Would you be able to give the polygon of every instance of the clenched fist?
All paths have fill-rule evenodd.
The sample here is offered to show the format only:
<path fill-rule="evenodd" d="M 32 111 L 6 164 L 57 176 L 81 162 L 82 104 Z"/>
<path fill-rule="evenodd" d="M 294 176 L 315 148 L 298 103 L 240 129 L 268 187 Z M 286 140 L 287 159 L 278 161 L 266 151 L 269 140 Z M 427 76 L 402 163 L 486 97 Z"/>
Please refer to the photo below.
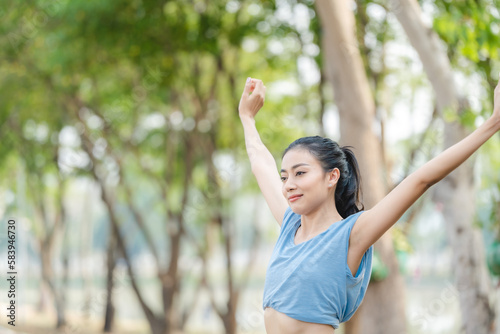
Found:
<path fill-rule="evenodd" d="M 262 107 L 265 100 L 265 96 L 266 88 L 261 80 L 256 79 L 248 78 L 246 83 L 244 89 L 238 108 L 240 117 L 247 117 L 254 118 L 257 113 Z"/>

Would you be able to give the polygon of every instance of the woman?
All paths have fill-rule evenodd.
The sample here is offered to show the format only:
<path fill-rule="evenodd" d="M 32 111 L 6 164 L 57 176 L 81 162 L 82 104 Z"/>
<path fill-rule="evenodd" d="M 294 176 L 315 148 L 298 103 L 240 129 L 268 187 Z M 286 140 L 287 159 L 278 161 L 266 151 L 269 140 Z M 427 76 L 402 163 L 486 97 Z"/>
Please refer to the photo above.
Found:
<path fill-rule="evenodd" d="M 305 333 L 332 334 L 340 323 L 350 319 L 362 301 L 370 278 L 373 245 L 429 187 L 438 182 L 461 164 L 485 142 L 500 129 L 500 84 L 495 88 L 493 114 L 488 120 L 467 137 L 428 162 L 406 178 L 373 208 L 364 211 L 359 201 L 360 178 L 357 163 L 352 151 L 328 139 L 317 136 L 301 138 L 293 142 L 282 155 L 281 179 L 277 175 L 276 162 L 261 140 L 255 125 L 254 117 L 263 105 L 266 88 L 260 80 L 248 78 L 239 105 L 239 115 L 244 128 L 245 142 L 253 173 L 272 213 L 281 228 L 266 274 L 263 305 L 266 331 L 270 334 L 301 334 Z"/>

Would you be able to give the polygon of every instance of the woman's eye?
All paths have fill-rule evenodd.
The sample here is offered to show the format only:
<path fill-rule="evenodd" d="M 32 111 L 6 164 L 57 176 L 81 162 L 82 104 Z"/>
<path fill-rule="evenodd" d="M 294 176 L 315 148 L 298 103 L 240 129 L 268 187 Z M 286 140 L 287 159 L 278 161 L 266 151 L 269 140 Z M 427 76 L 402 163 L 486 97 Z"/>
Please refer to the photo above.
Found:
<path fill-rule="evenodd" d="M 307 172 L 300 171 L 296 173 L 296 176 L 299 176 L 306 173 Z M 281 178 L 282 182 L 285 182 L 287 179 L 287 177 L 282 176 Z"/>

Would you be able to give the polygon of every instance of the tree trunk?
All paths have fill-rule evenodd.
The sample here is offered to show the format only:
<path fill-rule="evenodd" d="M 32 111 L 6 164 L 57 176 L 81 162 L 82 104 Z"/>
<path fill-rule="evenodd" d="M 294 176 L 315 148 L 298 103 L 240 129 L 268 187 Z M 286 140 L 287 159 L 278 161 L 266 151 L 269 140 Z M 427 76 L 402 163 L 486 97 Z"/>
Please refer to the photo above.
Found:
<path fill-rule="evenodd" d="M 106 208 L 109 217 L 111 230 L 115 237 L 118 249 L 126 263 L 127 267 L 127 271 L 131 281 L 131 285 L 150 327 L 152 334 L 168 334 L 168 329 L 166 319 L 158 316 L 147 304 L 144 297 L 139 288 L 139 283 L 137 280 L 137 275 L 132 265 L 132 260 L 128 253 L 125 241 L 120 232 L 120 228 L 119 219 L 113 208 L 115 204 L 110 195 L 102 178 L 100 178 L 96 170 L 97 162 L 92 153 L 93 147 L 93 143 L 88 136 L 86 132 L 81 133 L 82 147 L 91 159 L 92 163 L 91 172 L 94 179 L 99 185 L 101 198 Z"/>
<path fill-rule="evenodd" d="M 338 107 L 340 116 L 340 125 L 341 143 L 352 146 L 359 162 L 363 185 L 363 203 L 367 209 L 382 199 L 385 194 L 382 172 L 381 146 L 380 140 L 373 131 L 373 124 L 375 120 L 375 103 L 369 87 L 364 68 L 356 41 L 354 16 L 349 7 L 349 0 L 318 0 L 315 4 L 323 29 L 322 45 L 325 56 L 326 72 L 334 87 L 336 103 Z M 391 232 L 387 231 L 375 245 L 375 249 L 380 253 L 382 259 L 390 271 L 389 276 L 381 282 L 374 282 L 370 283 L 366 296 L 356 316 L 346 326 L 346 333 L 395 334 L 406 333 L 404 286 L 393 247 L 392 243 Z"/>
<path fill-rule="evenodd" d="M 63 201 L 64 199 L 64 182 L 59 178 L 58 191 L 56 196 L 57 214 L 54 218 L 54 222 L 52 226 L 49 225 L 49 220 L 47 216 L 47 211 L 45 206 L 43 197 L 38 197 L 38 204 L 43 226 L 44 226 L 45 234 L 40 241 L 41 272 L 42 276 L 42 280 L 53 298 L 55 306 L 57 319 L 56 328 L 61 329 L 66 325 L 65 310 L 65 300 L 63 296 L 64 282 L 63 282 L 61 291 L 58 289 L 53 267 L 53 251 L 58 235 L 63 231 L 65 220 L 65 213 Z M 41 179 L 40 174 L 36 178 Z M 43 186 L 40 194 L 43 194 Z"/>
<path fill-rule="evenodd" d="M 104 321 L 104 325 L 103 332 L 111 332 L 113 325 L 115 310 L 112 296 L 114 283 L 113 276 L 114 271 L 116 264 L 116 254 L 115 256 L 117 246 L 116 243 L 116 236 L 112 230 L 110 233 L 108 248 L 107 253 L 107 280 L 106 289 L 107 287 L 106 303 Z"/>
<path fill-rule="evenodd" d="M 448 238 L 452 251 L 452 264 L 456 281 L 456 287 L 458 291 L 463 325 L 466 334 L 479 333 L 493 333 L 494 311 L 490 305 L 489 299 L 491 289 L 485 262 L 485 257 L 483 251 L 484 247 L 480 231 L 473 227 L 475 208 L 474 178 L 473 163 L 469 161 L 456 170 L 437 185 L 434 194 L 434 200 L 443 205 L 443 215 L 445 219 Z M 445 128 L 445 147 L 449 147 L 466 136 L 467 132 L 462 126 L 456 123 L 448 123 Z"/>
<path fill-rule="evenodd" d="M 54 299 L 55 306 L 56 310 L 57 319 L 56 328 L 60 329 L 61 328 L 66 325 L 65 314 L 64 309 L 64 305 L 62 297 L 55 285 L 54 273 L 53 273 L 51 257 L 51 245 L 42 245 L 41 250 L 41 256 L 42 278 L 43 281 L 48 288 Z"/>
<path fill-rule="evenodd" d="M 446 223 L 449 241 L 453 251 L 452 264 L 458 288 L 463 325 L 466 334 L 479 333 L 492 333 L 492 326 L 494 319 L 494 313 L 489 303 L 490 287 L 484 257 L 481 251 L 485 248 L 478 230 L 473 228 L 474 204 L 475 200 L 473 178 L 473 166 L 471 161 L 465 163 L 435 186 L 434 200 L 443 205 L 443 213 Z M 435 91 L 438 110 L 441 114 L 445 109 L 451 109 L 459 113 L 463 111 L 464 107 L 453 81 L 451 66 L 445 50 L 439 44 L 439 37 L 421 20 L 421 13 L 418 3 L 414 0 L 392 1 L 392 8 L 394 13 L 406 32 L 411 43 L 418 53 L 428 77 Z M 447 122 L 445 126 L 445 132 L 444 147 L 449 147 L 465 137 L 468 133 L 460 124 Z"/>
<path fill-rule="evenodd" d="M 225 334 L 236 334 L 237 325 L 236 318 L 236 311 L 238 302 L 238 298 L 240 290 L 235 287 L 234 278 L 234 271 L 232 267 L 232 245 L 234 234 L 231 230 L 232 224 L 226 220 L 225 221 L 220 213 L 217 217 L 217 222 L 223 232 L 224 238 L 224 246 L 226 257 L 226 273 L 228 278 L 227 283 L 228 296 L 227 303 L 227 311 L 222 318 L 225 329 Z"/>
<path fill-rule="evenodd" d="M 224 305 L 219 307 L 215 297 L 218 292 L 210 283 L 208 278 L 207 261 L 207 254 L 210 254 L 212 246 L 209 233 L 205 233 L 205 241 L 206 247 L 202 247 L 201 244 L 197 244 L 199 255 L 203 263 L 202 278 L 202 285 L 208 290 L 210 302 L 212 307 L 221 320 L 224 327 L 224 334 L 237 334 L 239 325 L 237 311 L 239 302 L 244 290 L 247 286 L 251 271 L 257 258 L 257 251 L 259 247 L 261 236 L 257 228 L 258 222 L 257 211 L 258 213 L 258 204 L 256 201 L 252 216 L 253 236 L 246 263 L 243 267 L 245 268 L 241 274 L 236 274 L 233 266 L 234 262 L 233 256 L 235 239 L 234 223 L 225 213 L 225 205 L 228 195 L 224 195 L 217 169 L 214 163 L 215 150 L 216 146 L 214 137 L 209 138 L 212 140 L 205 140 L 200 137 L 197 144 L 204 153 L 204 158 L 207 165 L 207 172 L 209 179 L 209 187 L 214 190 L 210 193 L 209 202 L 216 209 L 210 222 L 221 231 L 223 247 L 225 258 L 225 276 L 227 281 L 225 282 Z M 252 237 L 247 234 L 247 238 Z"/>
<path fill-rule="evenodd" d="M 92 300 L 93 270 L 92 266 L 86 264 L 91 262 L 92 248 L 93 222 L 89 219 L 83 218 L 79 221 L 81 229 L 79 232 L 81 236 L 80 246 L 81 245 L 79 257 L 83 260 L 79 261 L 81 266 L 80 269 L 83 285 L 84 301 L 81 309 L 84 315 L 84 319 L 86 320 L 90 319 L 91 302 Z M 91 199 L 94 195 L 96 190 L 92 181 L 88 181 L 86 193 L 83 202 L 83 212 L 85 212 L 89 215 L 86 217 L 92 217 L 93 205 L 92 207 Z"/>
<path fill-rule="evenodd" d="M 66 310 L 67 306 L 67 294 L 69 283 L 69 249 L 68 245 L 64 241 L 64 246 L 65 251 L 63 251 L 62 262 L 63 269 L 62 280 L 62 285 L 60 295 L 61 293 L 61 307 L 63 311 Z M 65 241 L 69 238 L 68 234 L 68 230 L 66 227 L 65 232 Z"/>
<path fill-rule="evenodd" d="M 173 319 L 178 316 L 174 303 L 179 293 L 180 283 L 180 278 L 178 274 L 178 267 L 181 248 L 181 239 L 184 232 L 184 215 L 187 205 L 193 167 L 192 158 L 192 149 L 189 138 L 185 139 L 186 151 L 185 163 L 180 211 L 174 213 L 167 205 L 166 209 L 169 222 L 165 225 L 170 243 L 170 262 L 166 270 L 158 269 L 158 277 L 161 283 L 162 304 L 163 308 L 162 314 L 158 315 L 150 308 L 139 288 L 132 265 L 131 259 L 127 252 L 125 240 L 120 233 L 119 220 L 113 209 L 115 202 L 110 196 L 110 191 L 106 188 L 105 181 L 96 173 L 96 167 L 99 163 L 92 154 L 94 145 L 87 132 L 83 132 L 81 136 L 83 149 L 87 152 L 93 164 L 91 170 L 93 176 L 99 185 L 101 192 L 101 197 L 106 207 L 110 219 L 111 227 L 116 238 L 117 246 L 127 265 L 127 270 L 131 280 L 132 288 L 144 313 L 153 334 L 169 334 L 175 326 Z M 146 235 L 146 239 L 159 267 L 159 263 L 152 239 L 149 235 L 142 217 L 134 205 L 126 184 L 123 182 L 130 207 L 139 229 Z M 121 159 L 110 151 L 110 155 L 121 168 Z M 78 99 L 74 99 L 77 109 L 84 108 L 85 104 Z M 168 205 L 167 195 L 165 191 L 161 193 L 165 204 Z M 166 177 L 167 185 L 172 180 L 172 176 L 169 172 Z M 137 149 L 131 143 L 127 143 L 130 148 Z M 77 111 L 77 117 L 84 123 L 79 113 Z M 93 110 L 99 115 L 99 111 Z"/>

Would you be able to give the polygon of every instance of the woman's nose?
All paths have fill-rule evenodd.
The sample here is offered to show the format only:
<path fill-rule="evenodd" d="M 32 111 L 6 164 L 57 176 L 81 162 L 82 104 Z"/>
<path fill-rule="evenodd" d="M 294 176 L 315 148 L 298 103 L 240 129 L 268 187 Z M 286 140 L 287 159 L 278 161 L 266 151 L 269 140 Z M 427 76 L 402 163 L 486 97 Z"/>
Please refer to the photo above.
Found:
<path fill-rule="evenodd" d="M 295 183 L 289 179 L 287 179 L 287 181 L 285 183 L 285 187 L 286 191 L 289 191 L 295 189 L 296 187 Z"/>

